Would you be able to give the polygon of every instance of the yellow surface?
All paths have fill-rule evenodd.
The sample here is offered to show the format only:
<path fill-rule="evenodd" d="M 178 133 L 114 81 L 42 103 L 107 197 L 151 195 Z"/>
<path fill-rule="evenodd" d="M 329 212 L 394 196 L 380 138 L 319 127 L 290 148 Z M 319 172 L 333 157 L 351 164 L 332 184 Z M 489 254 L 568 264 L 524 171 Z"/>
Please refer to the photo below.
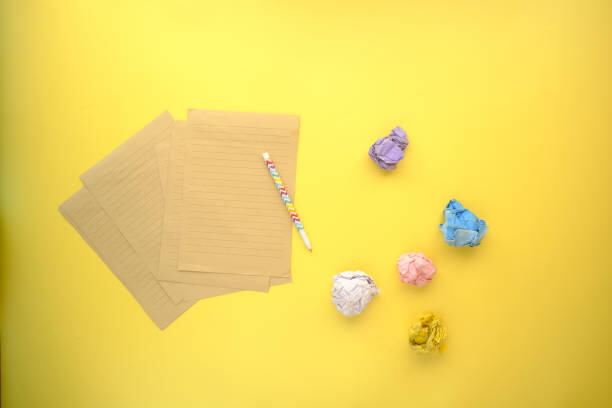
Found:
<path fill-rule="evenodd" d="M 607 1 L 299 1 L 217 2 L 195 1 L 4 1 L 0 5 L 1 76 L 0 167 L 2 240 L 1 345 L 2 407 L 602 407 L 610 402 L 611 179 L 611 3 Z M 182 120 L 189 107 L 300 114 L 301 124 L 296 203 L 315 249 L 309 254 L 294 234 L 292 266 L 295 282 L 266 293 L 241 293 L 200 302 L 165 331 L 159 331 L 105 266 L 56 210 L 59 204 L 80 187 L 78 176 L 164 109 Z M 335 273 L 356 268 L 372 274 L 382 291 L 360 317 L 344 319 L 330 303 L 331 278 Z M 479 248 L 446 247 L 437 228 L 444 205 L 454 197 L 489 223 L 490 231 Z M 408 328 L 426 310 L 441 315 L 448 328 L 448 350 L 442 355 L 417 356 L 408 346 Z M 380 172 L 367 157 L 368 146 L 396 125 L 404 126 L 411 139 L 406 158 L 393 173 Z M 419 289 L 399 283 L 395 263 L 401 252 L 424 251 L 439 268 L 432 285 Z"/>

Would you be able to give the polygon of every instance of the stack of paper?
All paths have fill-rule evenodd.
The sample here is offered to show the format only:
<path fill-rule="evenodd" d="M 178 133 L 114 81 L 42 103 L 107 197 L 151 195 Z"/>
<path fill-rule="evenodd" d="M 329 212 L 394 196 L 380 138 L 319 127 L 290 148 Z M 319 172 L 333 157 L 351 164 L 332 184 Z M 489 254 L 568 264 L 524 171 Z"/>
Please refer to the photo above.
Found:
<path fill-rule="evenodd" d="M 155 323 L 163 329 L 198 300 L 243 290 L 267 292 L 270 286 L 290 282 L 291 223 L 261 156 L 265 150 L 274 158 L 290 195 L 294 193 L 299 117 L 291 115 L 260 114 L 217 111 L 189 110 L 187 121 L 176 121 L 166 111 L 81 176 L 83 187 L 60 206 L 60 211 L 132 294 Z"/>

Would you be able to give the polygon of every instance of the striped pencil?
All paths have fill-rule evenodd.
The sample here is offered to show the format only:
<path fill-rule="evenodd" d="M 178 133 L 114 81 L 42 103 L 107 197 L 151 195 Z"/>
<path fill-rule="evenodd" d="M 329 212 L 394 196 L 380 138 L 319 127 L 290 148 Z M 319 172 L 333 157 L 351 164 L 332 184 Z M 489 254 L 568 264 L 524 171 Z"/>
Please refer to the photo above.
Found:
<path fill-rule="evenodd" d="M 295 226 L 308 250 L 312 251 L 311 245 L 300 219 L 294 206 L 283 184 L 279 174 L 274 163 L 270 158 L 270 156 L 267 152 L 263 153 L 263 157 L 276 186 L 287 209 Z"/>

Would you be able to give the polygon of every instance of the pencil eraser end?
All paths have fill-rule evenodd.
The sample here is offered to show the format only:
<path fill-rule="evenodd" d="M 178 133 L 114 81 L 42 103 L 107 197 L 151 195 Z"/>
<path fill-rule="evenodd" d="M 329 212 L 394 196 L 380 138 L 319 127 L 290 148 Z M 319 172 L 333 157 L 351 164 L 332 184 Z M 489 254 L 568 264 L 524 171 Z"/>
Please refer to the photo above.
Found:
<path fill-rule="evenodd" d="M 268 160 L 270 157 L 270 155 L 266 152 L 264 152 L 262 156 L 263 156 L 264 160 Z"/>

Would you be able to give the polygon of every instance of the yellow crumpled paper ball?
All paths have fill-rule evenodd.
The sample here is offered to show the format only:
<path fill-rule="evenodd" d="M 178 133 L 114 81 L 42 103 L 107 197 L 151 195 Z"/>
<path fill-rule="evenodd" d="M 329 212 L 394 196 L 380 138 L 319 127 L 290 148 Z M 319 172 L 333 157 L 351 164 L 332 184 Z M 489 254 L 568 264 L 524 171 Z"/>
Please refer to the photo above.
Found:
<path fill-rule="evenodd" d="M 445 348 L 445 344 L 444 343 L 447 335 L 446 328 L 442 323 L 439 317 L 432 313 L 426 313 L 418 319 L 420 320 L 410 328 L 409 341 L 411 348 L 420 353 L 428 353 L 437 350 L 443 352 Z"/>

